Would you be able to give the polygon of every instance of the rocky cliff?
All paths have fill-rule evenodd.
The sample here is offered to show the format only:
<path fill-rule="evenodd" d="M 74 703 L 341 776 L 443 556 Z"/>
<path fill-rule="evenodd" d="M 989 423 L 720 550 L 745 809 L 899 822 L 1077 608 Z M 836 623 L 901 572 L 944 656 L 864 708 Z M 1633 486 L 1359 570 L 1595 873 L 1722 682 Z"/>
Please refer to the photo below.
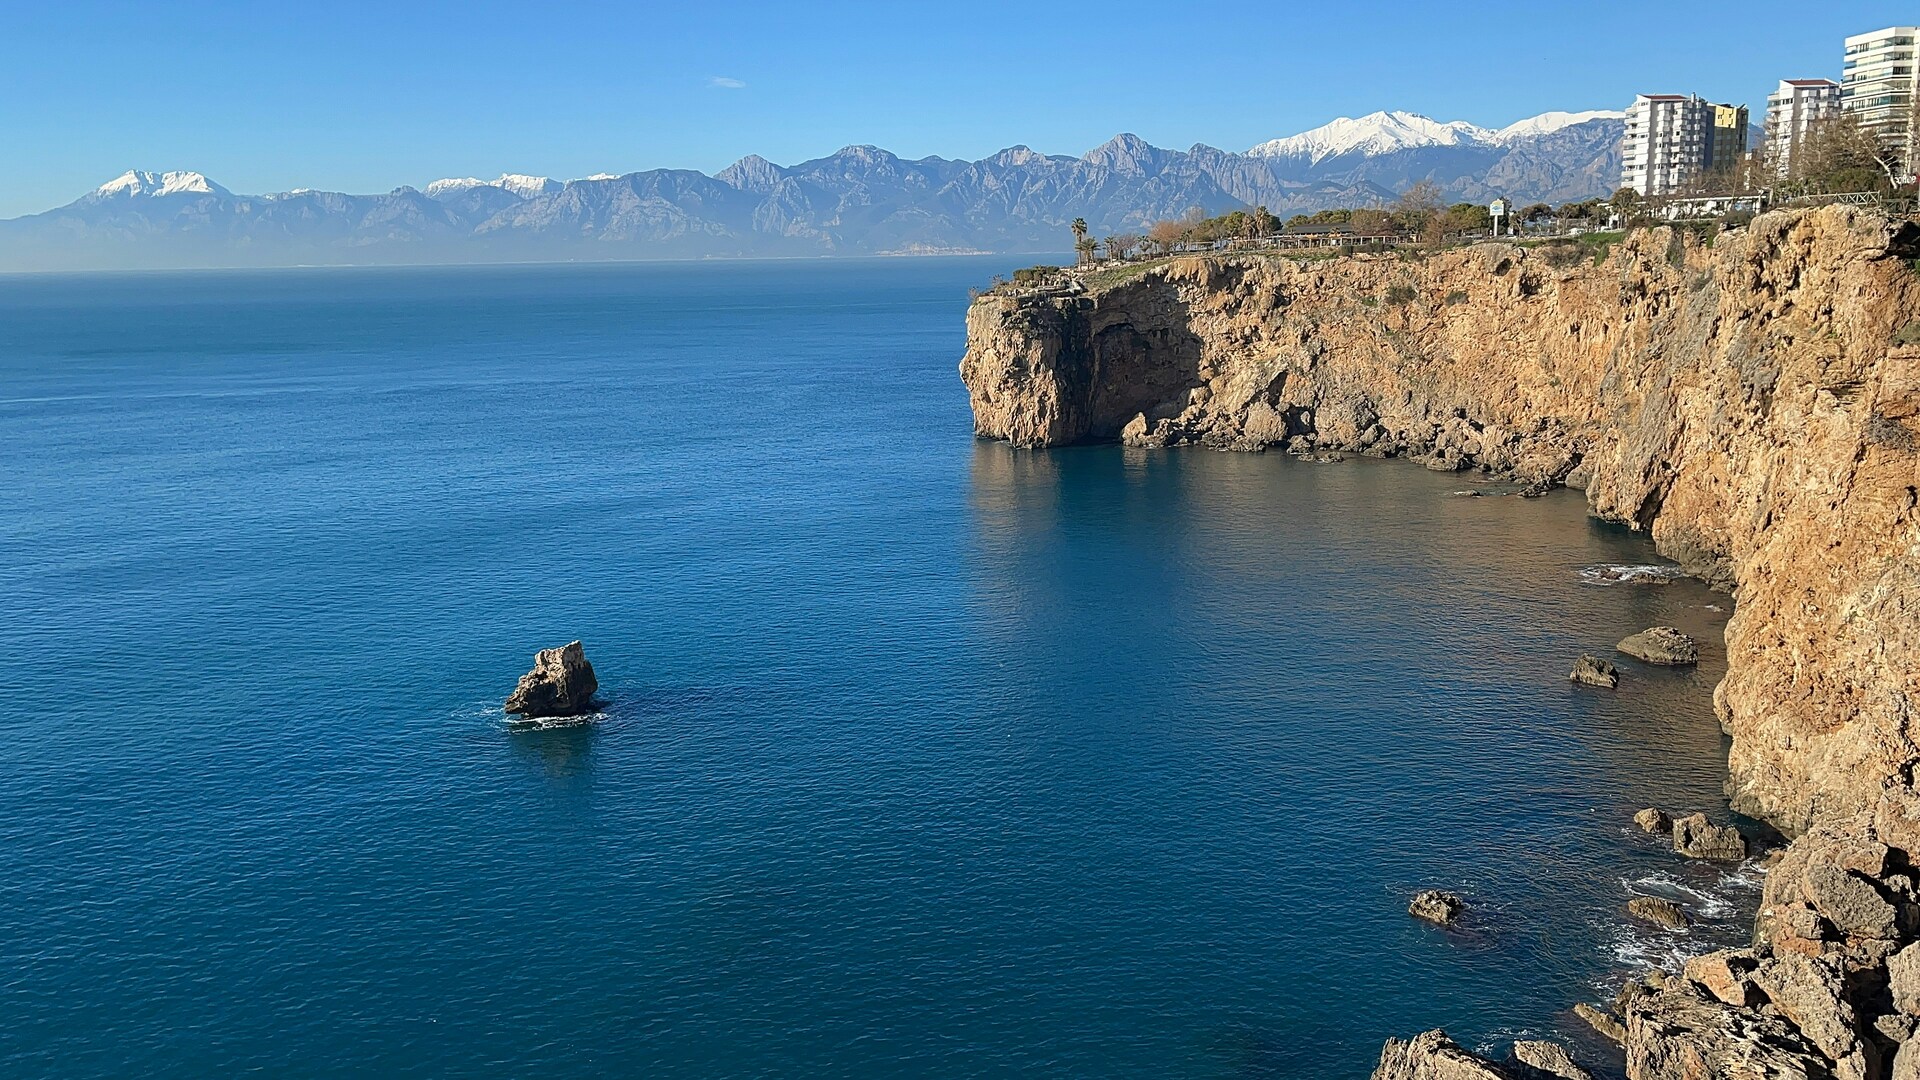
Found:
<path fill-rule="evenodd" d="M 1913 797 L 1920 703 L 1920 227 L 1862 210 L 1829 208 L 1770 214 L 1708 242 L 1670 228 L 1637 232 L 1613 247 L 1485 245 L 1426 256 L 1208 257 L 1109 271 L 1058 288 L 986 293 L 969 310 L 969 347 L 961 366 L 979 434 L 1033 447 L 1111 438 L 1138 445 L 1366 452 L 1583 488 L 1593 514 L 1648 532 L 1660 550 L 1736 596 L 1716 708 L 1732 739 L 1728 787 L 1734 806 L 1794 834 L 1828 836 L 1821 851 L 1862 843 L 1887 854 L 1845 871 L 1898 914 L 1882 936 L 1859 937 L 1803 890 L 1783 900 L 1771 886 L 1753 963 L 1776 973 L 1776 991 L 1729 1002 L 1683 978 L 1626 1012 L 1632 1076 L 1678 1076 L 1722 1050 L 1662 1043 L 1689 1015 L 1716 1030 L 1802 1030 L 1840 1075 L 1878 1075 L 1911 1024 L 1872 1029 L 1871 1017 L 1888 1014 L 1886 955 L 1920 930 L 1920 903 L 1909 868 L 1920 863 L 1920 801 Z M 1845 1032 L 1808 1033 L 1780 1002 L 1810 993 L 1846 1003 Z M 1816 991 L 1783 975 L 1773 941 L 1820 960 Z M 1751 1023 L 1713 1012 L 1751 1006 Z"/>

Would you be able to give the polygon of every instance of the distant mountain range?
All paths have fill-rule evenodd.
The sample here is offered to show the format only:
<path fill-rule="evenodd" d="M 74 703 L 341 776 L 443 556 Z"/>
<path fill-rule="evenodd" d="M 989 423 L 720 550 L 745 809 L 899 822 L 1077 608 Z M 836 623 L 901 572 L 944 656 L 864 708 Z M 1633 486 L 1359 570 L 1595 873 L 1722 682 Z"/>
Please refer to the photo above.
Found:
<path fill-rule="evenodd" d="M 1124 133 L 1079 157 L 1044 155 L 1019 145 L 982 160 L 904 159 L 877 147 L 859 146 L 787 167 L 750 155 L 717 174 L 665 169 L 564 181 L 510 173 L 493 180 L 449 178 L 373 196 L 302 190 L 266 195 L 236 195 L 199 173 L 131 171 L 60 209 L 0 222 L 0 269 L 209 266 L 1060 251 L 1068 222 L 1084 216 L 1096 236 L 1134 230 L 1197 207 L 1209 214 L 1260 204 L 1279 215 L 1387 203 L 1418 180 L 1433 180 L 1455 201 L 1559 202 L 1609 194 L 1618 185 L 1622 113 L 1548 113 L 1498 130 L 1385 111 L 1270 141 L 1238 154 L 1198 144 L 1186 152 L 1158 148 Z"/>

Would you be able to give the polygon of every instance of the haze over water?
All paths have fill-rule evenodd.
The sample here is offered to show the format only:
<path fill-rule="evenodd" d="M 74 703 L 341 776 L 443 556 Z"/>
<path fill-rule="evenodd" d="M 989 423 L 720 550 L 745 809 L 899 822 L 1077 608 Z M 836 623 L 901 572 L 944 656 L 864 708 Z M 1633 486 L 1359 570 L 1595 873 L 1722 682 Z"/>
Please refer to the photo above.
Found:
<path fill-rule="evenodd" d="M 1694 584 L 1593 586 L 1583 567 L 1657 562 L 1642 538 L 1586 520 L 1580 496 L 1453 498 L 1475 480 L 1396 463 L 1090 447 L 1034 454 L 974 441 L 957 376 L 967 290 L 1009 264 L 958 260 L 0 278 L 0 702 L 0 1072 L 12 1076 L 813 1076 L 1364 1077 L 1385 1038 L 1443 1025 L 1469 1046 L 1549 1032 L 1627 964 L 1743 934 L 1744 883 L 1676 860 L 1627 822 L 1643 804 L 1723 813 L 1724 746 L 1710 704 L 1727 601 Z M 497 707 L 534 652 L 579 637 L 598 670 L 607 709 L 591 727 L 512 732 Z M 1616 694 L 1569 687 L 1570 660 L 1658 622 L 1703 638 L 1699 671 L 1625 669 Z M 1684 938 L 1630 929 L 1619 911 L 1633 887 L 1688 898 L 1707 922 Z M 1408 918 L 1405 899 L 1421 886 L 1460 888 L 1477 906 L 1468 930 L 1443 933 Z"/>

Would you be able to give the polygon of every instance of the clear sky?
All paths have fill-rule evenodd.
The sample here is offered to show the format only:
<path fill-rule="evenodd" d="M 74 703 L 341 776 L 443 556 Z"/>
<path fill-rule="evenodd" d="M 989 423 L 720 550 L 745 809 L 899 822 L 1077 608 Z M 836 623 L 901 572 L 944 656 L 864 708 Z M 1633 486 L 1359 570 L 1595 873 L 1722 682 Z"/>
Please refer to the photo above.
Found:
<path fill-rule="evenodd" d="M 979 157 L 1016 143 L 1051 153 L 1081 153 L 1121 130 L 1179 149 L 1199 141 L 1234 150 L 1344 116 L 1394 108 L 1495 126 L 1551 109 L 1623 108 L 1635 92 L 1692 92 L 1761 109 L 1779 77 L 1839 77 L 1843 36 L 1920 18 L 1920 0 L 1545 3 L 1295 2 L 1208 6 L 1160 2 L 814 2 L 475 0 L 459 4 L 154 2 L 0 0 L 0 218 L 60 206 L 129 168 L 197 170 L 241 193 L 312 187 L 365 193 L 452 176 L 525 172 L 565 178 L 658 167 L 720 168 L 748 152 L 785 164 L 868 142 L 907 156 Z"/>

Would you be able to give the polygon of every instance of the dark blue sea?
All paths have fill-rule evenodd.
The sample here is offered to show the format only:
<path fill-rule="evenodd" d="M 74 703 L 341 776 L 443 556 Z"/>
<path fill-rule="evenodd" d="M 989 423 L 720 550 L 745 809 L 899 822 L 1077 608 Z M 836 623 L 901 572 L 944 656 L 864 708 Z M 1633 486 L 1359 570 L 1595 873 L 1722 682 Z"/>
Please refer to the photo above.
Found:
<path fill-rule="evenodd" d="M 10 1077 L 1365 1077 L 1384 1038 L 1443 1025 L 1465 1044 L 1498 1049 L 1517 1035 L 1579 1036 L 1566 1011 L 1646 964 L 1743 936 L 1751 876 L 1679 863 L 1627 820 L 1643 804 L 1723 813 L 1724 742 L 1710 705 L 1729 600 L 1662 571 L 1611 585 L 1593 567 L 1662 565 L 1642 537 L 1586 519 L 1580 495 L 1456 497 L 1484 481 L 1393 462 L 1090 447 L 1027 453 L 975 440 L 957 374 L 968 293 L 1011 259 L 0 277 L 0 1074 Z M 580 638 L 600 675 L 605 711 L 589 726 L 513 731 L 498 707 L 537 649 Z M 1572 689 L 1570 661 L 1657 622 L 1703 637 L 1699 671 L 1623 666 L 1618 692 Z M 1621 905 L 1649 890 L 1682 899 L 1703 922 L 1684 936 L 1630 927 Z M 1464 891 L 1475 910 L 1458 932 L 1416 924 L 1404 904 L 1427 885 Z"/>

